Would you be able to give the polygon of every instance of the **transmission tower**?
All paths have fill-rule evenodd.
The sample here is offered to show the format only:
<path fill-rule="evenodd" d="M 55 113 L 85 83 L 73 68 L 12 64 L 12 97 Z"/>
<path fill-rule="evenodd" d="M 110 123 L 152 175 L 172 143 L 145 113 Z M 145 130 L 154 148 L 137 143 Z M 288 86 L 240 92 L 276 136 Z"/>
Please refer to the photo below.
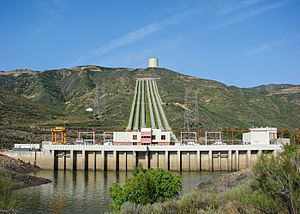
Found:
<path fill-rule="evenodd" d="M 98 83 L 96 86 L 95 92 L 94 103 L 94 107 L 93 116 L 94 118 L 106 114 L 107 110 L 106 109 L 106 97 L 107 97 L 105 85 L 103 83 L 100 87 Z"/>
<path fill-rule="evenodd" d="M 194 90 L 190 88 L 186 87 L 186 90 L 184 100 L 185 105 L 184 120 L 184 129 L 186 130 L 190 130 L 190 128 L 197 126 L 199 123 L 198 101 L 197 98 L 197 91 Z"/>

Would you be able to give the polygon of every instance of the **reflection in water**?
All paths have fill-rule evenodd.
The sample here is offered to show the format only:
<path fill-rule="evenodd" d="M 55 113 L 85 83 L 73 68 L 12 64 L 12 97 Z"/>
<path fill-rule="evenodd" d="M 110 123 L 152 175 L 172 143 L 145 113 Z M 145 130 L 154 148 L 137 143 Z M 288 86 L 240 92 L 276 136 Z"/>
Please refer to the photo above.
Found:
<path fill-rule="evenodd" d="M 55 194 L 50 198 L 49 205 L 49 211 L 52 213 L 63 213 L 64 209 L 66 206 L 65 201 L 62 195 L 56 194 Z"/>
<path fill-rule="evenodd" d="M 81 171 L 49 171 L 43 170 L 36 173 L 34 175 L 51 179 L 53 182 L 48 184 L 27 188 L 19 190 L 22 198 L 26 199 L 30 199 L 31 202 L 28 207 L 20 211 L 24 213 L 98 213 L 109 212 L 111 200 L 108 195 L 108 191 L 109 187 L 112 183 L 117 182 L 121 184 L 125 184 L 126 177 L 131 177 L 133 172 L 116 172 L 110 171 L 106 172 L 98 171 L 89 171 L 85 172 Z M 193 191 L 199 183 L 206 181 L 214 177 L 225 173 L 223 172 L 181 172 L 183 188 L 182 195 Z"/>

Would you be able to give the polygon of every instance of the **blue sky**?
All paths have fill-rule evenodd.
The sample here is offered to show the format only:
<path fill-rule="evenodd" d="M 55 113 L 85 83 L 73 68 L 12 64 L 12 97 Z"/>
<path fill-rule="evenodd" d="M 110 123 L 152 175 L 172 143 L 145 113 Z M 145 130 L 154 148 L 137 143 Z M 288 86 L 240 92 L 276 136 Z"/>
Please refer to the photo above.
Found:
<path fill-rule="evenodd" d="M 300 84 L 300 1 L 296 0 L 190 0 L 134 0 L 130 1 L 120 0 L 101 1 L 95 0 L 0 0 L 0 25 L 1 29 L 0 44 L 0 70 L 10 70 L 20 68 L 27 68 L 35 70 L 44 70 L 90 64 L 112 67 L 146 67 L 148 57 L 158 57 L 160 66 L 174 70 L 178 72 L 202 78 L 217 80 L 226 84 L 242 87 L 250 87 L 263 84 L 278 83 Z"/>

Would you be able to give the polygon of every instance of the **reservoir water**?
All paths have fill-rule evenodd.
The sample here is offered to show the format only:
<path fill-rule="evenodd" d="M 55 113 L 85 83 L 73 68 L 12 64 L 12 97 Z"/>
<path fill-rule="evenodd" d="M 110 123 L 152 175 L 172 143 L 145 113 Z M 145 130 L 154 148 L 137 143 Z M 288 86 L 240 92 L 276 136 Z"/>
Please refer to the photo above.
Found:
<path fill-rule="evenodd" d="M 115 182 L 122 184 L 124 184 L 126 177 L 132 176 L 132 172 L 119 172 L 85 171 L 51 171 L 41 170 L 33 175 L 51 179 L 53 182 L 48 184 L 25 188 L 18 191 L 22 200 L 28 205 L 17 213 L 98 213 L 110 213 L 110 206 L 111 200 L 107 193 L 110 185 Z M 182 195 L 192 192 L 198 184 L 209 180 L 215 177 L 227 173 L 225 172 L 181 172 L 183 188 L 181 195 Z"/>

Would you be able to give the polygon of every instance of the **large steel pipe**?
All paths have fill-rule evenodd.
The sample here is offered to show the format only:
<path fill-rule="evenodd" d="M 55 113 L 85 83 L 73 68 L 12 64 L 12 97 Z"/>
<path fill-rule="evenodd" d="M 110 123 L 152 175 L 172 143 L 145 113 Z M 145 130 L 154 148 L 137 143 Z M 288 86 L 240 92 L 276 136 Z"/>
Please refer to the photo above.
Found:
<path fill-rule="evenodd" d="M 171 128 L 169 124 L 164 111 L 162 107 L 162 103 L 161 98 L 158 91 L 156 81 L 152 81 L 153 86 L 154 90 L 155 96 L 157 100 L 158 107 L 162 116 L 163 121 L 164 125 L 167 130 L 171 130 Z M 173 141 L 177 141 L 177 138 L 173 132 L 172 131 L 171 136 L 173 139 Z"/>
<path fill-rule="evenodd" d="M 157 94 L 158 94 L 158 98 L 159 98 L 161 105 L 163 103 L 160 95 L 158 91 L 158 88 L 155 80 L 154 84 L 155 82 L 154 87 L 154 88 Z"/>
<path fill-rule="evenodd" d="M 155 97 L 155 94 L 152 86 L 154 85 L 152 84 L 153 80 L 150 80 L 150 92 L 152 101 L 154 108 L 156 118 L 159 129 L 164 129 L 164 128 L 162 124 L 160 114 L 158 109 L 157 104 Z"/>
<path fill-rule="evenodd" d="M 160 96 L 157 90 L 156 82 L 154 81 L 152 81 L 152 85 L 154 86 L 152 86 L 154 90 L 154 96 L 157 102 L 157 105 L 163 120 L 164 126 L 167 130 L 171 130 L 171 129 L 167 120 L 166 116 L 162 107 L 161 100 Z"/>
<path fill-rule="evenodd" d="M 130 115 L 127 128 L 125 129 L 130 130 L 132 129 L 133 118 L 135 109 L 136 101 L 137 94 L 138 90 L 138 81 L 136 81 L 135 90 L 134 98 L 132 103 Z"/>
<path fill-rule="evenodd" d="M 156 127 L 153 111 L 153 107 L 151 99 L 150 91 L 149 87 L 149 83 L 148 79 L 146 83 L 147 87 L 147 90 L 148 104 L 150 116 L 151 124 L 152 129 L 156 129 Z"/>
<path fill-rule="evenodd" d="M 145 96 L 144 98 L 145 90 L 145 82 L 143 79 L 142 84 L 142 91 L 141 100 L 142 98 L 141 105 L 141 114 L 142 112 L 141 118 L 142 124 L 142 128 L 146 128 L 146 119 L 145 115 L 146 117 L 145 112 Z"/>
<path fill-rule="evenodd" d="M 138 88 L 137 101 L 135 115 L 135 116 L 134 128 L 132 129 L 137 130 L 139 129 L 140 113 L 140 106 L 141 90 L 141 82 L 142 81 L 138 80 L 139 84 Z"/>

